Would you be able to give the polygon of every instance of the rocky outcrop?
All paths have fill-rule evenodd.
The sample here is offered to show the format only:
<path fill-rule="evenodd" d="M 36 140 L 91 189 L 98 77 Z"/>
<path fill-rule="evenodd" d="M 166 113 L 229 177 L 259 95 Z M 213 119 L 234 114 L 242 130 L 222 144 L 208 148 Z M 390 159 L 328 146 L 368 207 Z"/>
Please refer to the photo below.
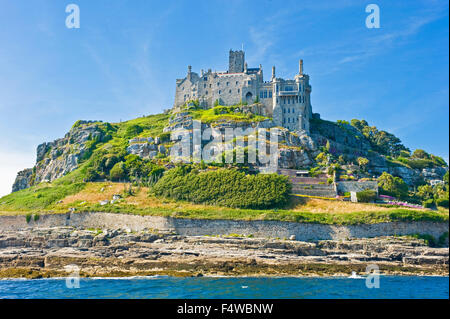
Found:
<path fill-rule="evenodd" d="M 433 248 L 426 246 L 423 240 L 397 237 L 383 237 L 368 239 L 308 242 L 259 238 L 250 238 L 236 235 L 215 237 L 193 236 L 182 236 L 145 230 L 138 232 L 111 229 L 95 230 L 77 229 L 70 227 L 53 227 L 42 229 L 25 229 L 21 231 L 9 231 L 0 233 L 0 277 L 19 277 L 28 276 L 33 273 L 23 270 L 32 269 L 37 276 L 60 276 L 65 265 L 78 265 L 81 276 L 120 276 L 164 274 L 177 276 L 226 275 L 230 276 L 251 275 L 278 276 L 283 275 L 308 276 L 323 275 L 350 275 L 352 271 L 363 274 L 369 264 L 379 266 L 381 274 L 448 275 L 448 248 Z"/>
<path fill-rule="evenodd" d="M 83 157 L 87 157 L 94 147 L 97 142 L 104 141 L 106 137 L 104 132 L 100 126 L 102 122 L 94 121 L 78 121 L 64 137 L 51 142 L 47 142 L 39 145 L 37 149 L 36 165 L 31 169 L 27 169 L 18 173 L 16 180 L 13 187 L 13 191 L 15 191 L 26 188 L 43 181 L 52 181 L 63 176 L 77 168 L 80 161 Z"/>
<path fill-rule="evenodd" d="M 27 188 L 31 186 L 31 180 L 33 172 L 33 169 L 25 169 L 17 173 L 16 178 L 12 187 L 12 192 L 18 191 Z"/>

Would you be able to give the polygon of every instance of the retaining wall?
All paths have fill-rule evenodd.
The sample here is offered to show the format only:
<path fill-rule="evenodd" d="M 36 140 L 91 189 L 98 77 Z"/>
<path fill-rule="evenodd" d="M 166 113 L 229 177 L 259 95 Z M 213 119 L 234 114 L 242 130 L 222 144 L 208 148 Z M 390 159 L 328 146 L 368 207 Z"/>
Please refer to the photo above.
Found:
<path fill-rule="evenodd" d="M 354 225 L 334 225 L 272 221 L 254 221 L 187 219 L 152 216 L 144 216 L 96 212 L 55 214 L 40 215 L 36 222 L 33 217 L 28 223 L 24 215 L 12 216 L 0 216 L 0 232 L 7 230 L 18 230 L 30 227 L 43 228 L 61 226 L 71 226 L 79 228 L 128 229 L 132 231 L 139 231 L 145 229 L 153 229 L 161 231 L 174 232 L 181 235 L 199 236 L 204 235 L 225 235 L 230 234 L 251 235 L 258 237 L 287 238 L 294 234 L 297 240 L 304 241 L 357 238 L 365 238 L 394 235 L 429 234 L 437 238 L 450 229 L 448 223 L 424 222 L 397 222 Z"/>

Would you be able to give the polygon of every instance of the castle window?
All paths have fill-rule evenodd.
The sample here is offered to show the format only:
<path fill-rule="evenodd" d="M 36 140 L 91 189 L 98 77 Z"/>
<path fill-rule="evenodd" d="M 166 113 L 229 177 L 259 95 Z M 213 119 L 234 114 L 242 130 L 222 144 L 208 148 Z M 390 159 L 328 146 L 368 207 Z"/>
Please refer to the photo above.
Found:
<path fill-rule="evenodd" d="M 240 82 L 236 81 L 236 85 L 238 85 L 238 83 Z"/>
<path fill-rule="evenodd" d="M 229 84 L 229 82 L 226 82 L 226 86 L 230 85 Z"/>
<path fill-rule="evenodd" d="M 204 88 L 206 88 L 206 84 L 204 84 Z"/>
<path fill-rule="evenodd" d="M 220 82 L 217 82 L 217 86 L 220 86 Z"/>
<path fill-rule="evenodd" d="M 288 118 L 288 123 L 290 123 L 290 118 Z"/>
<path fill-rule="evenodd" d="M 219 90 L 218 93 L 221 94 L 221 90 Z"/>
<path fill-rule="evenodd" d="M 211 88 L 211 84 L 209 84 L 210 89 Z"/>
<path fill-rule="evenodd" d="M 203 81 L 207 81 L 207 77 L 202 78 L 205 80 Z"/>
<path fill-rule="evenodd" d="M 272 98 L 272 92 L 273 91 L 269 90 L 269 98 Z"/>
<path fill-rule="evenodd" d="M 267 98 L 267 90 L 265 90 L 264 93 L 264 98 Z"/>
<path fill-rule="evenodd" d="M 290 113 L 290 108 L 288 108 L 288 113 Z"/>
<path fill-rule="evenodd" d="M 262 100 L 263 97 L 263 92 L 261 90 L 259 95 Z"/>
<path fill-rule="evenodd" d="M 240 93 L 240 89 L 236 90 L 239 92 L 237 93 Z"/>
<path fill-rule="evenodd" d="M 205 94 L 208 95 L 208 91 L 207 90 Z"/>
<path fill-rule="evenodd" d="M 299 85 L 299 91 L 303 90 L 302 89 L 302 87 L 300 83 Z"/>
<path fill-rule="evenodd" d="M 286 109 L 283 108 L 283 113 L 286 113 Z"/>
<path fill-rule="evenodd" d="M 232 90 L 230 88 L 229 92 L 231 95 Z"/>
<path fill-rule="evenodd" d="M 290 98 L 287 99 L 288 103 L 289 105 L 290 103 Z"/>

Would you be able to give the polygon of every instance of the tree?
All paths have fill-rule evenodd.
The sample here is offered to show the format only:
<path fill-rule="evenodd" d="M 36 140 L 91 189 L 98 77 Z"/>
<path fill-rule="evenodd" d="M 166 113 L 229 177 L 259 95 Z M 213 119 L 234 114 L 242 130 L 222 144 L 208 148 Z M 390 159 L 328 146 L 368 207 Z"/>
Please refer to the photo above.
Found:
<path fill-rule="evenodd" d="M 413 152 L 412 157 L 414 158 L 425 159 L 429 159 L 430 157 L 430 155 L 428 153 L 421 149 L 417 149 Z"/>
<path fill-rule="evenodd" d="M 328 160 L 327 155 L 326 153 L 322 152 L 318 154 L 315 159 L 318 164 L 324 166 L 326 165 Z"/>
<path fill-rule="evenodd" d="M 110 179 L 114 181 L 117 181 L 126 177 L 125 166 L 123 162 L 117 162 L 113 167 L 110 172 Z"/>
<path fill-rule="evenodd" d="M 366 158 L 362 157 L 358 157 L 357 161 L 359 166 L 362 171 L 365 171 L 368 164 L 369 164 L 369 160 Z"/>
<path fill-rule="evenodd" d="M 381 188 L 382 192 L 388 195 L 394 196 L 398 198 L 403 198 L 407 196 L 408 194 L 408 187 L 406 183 L 399 177 L 395 177 L 390 174 L 386 172 L 383 172 L 381 176 L 378 179 L 378 186 Z"/>
<path fill-rule="evenodd" d="M 369 126 L 367 122 L 363 120 L 352 119 L 350 124 L 361 132 L 369 141 L 373 149 L 378 152 L 382 154 L 397 157 L 402 150 L 409 151 L 409 149 L 402 145 L 401 140 L 394 135 L 388 132 L 379 130 L 374 126 Z"/>

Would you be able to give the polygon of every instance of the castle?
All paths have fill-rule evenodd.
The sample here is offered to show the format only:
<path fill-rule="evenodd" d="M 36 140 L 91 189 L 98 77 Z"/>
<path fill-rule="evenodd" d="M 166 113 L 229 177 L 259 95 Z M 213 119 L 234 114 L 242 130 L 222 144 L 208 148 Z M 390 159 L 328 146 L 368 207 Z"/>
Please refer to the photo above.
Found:
<path fill-rule="evenodd" d="M 311 88 L 309 81 L 309 76 L 303 73 L 303 60 L 299 60 L 299 72 L 293 79 L 276 78 L 275 73 L 275 66 L 272 67 L 271 81 L 264 81 L 262 66 L 258 68 L 248 68 L 245 58 L 245 53 L 241 50 L 237 51 L 229 50 L 229 66 L 228 71 L 220 72 L 214 72 L 210 69 L 205 73 L 202 69 L 200 75 L 192 71 L 192 67 L 188 65 L 188 71 L 185 78 L 176 80 L 176 88 L 174 108 L 180 107 L 189 101 L 198 100 L 201 107 L 210 108 L 216 104 L 223 105 L 235 105 L 241 103 L 252 104 L 258 102 L 264 106 L 262 115 L 273 117 L 274 125 L 284 127 L 292 131 L 303 130 L 309 133 L 309 121 L 312 117 L 312 111 L 310 98 Z"/>

